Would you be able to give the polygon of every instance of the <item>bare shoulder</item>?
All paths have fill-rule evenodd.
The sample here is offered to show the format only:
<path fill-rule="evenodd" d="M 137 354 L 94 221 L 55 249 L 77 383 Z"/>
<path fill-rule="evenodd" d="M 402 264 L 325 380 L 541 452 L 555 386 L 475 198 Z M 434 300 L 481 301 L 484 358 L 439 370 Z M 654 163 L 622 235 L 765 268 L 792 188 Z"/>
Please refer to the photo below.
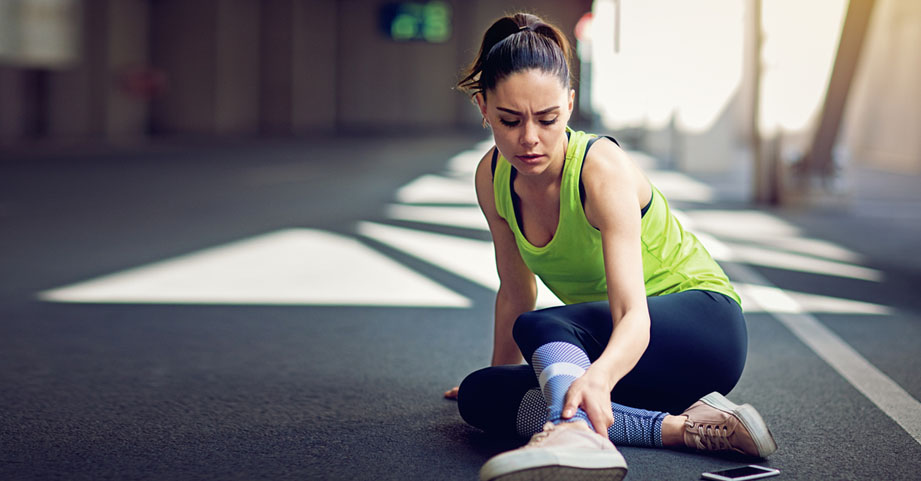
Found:
<path fill-rule="evenodd" d="M 622 216 L 631 216 L 647 204 L 652 195 L 651 186 L 642 170 L 623 149 L 610 140 L 602 139 L 593 144 L 584 161 L 581 180 L 585 188 L 586 196 L 584 205 L 586 216 L 590 223 L 599 228 L 605 225 L 612 226 L 611 218 Z M 612 217 L 612 213 L 618 213 Z"/>
<path fill-rule="evenodd" d="M 599 186 L 599 184 L 609 185 L 613 184 L 623 187 L 628 183 L 633 186 L 638 186 L 645 183 L 645 175 L 639 167 L 622 148 L 609 139 L 602 138 L 593 143 L 586 155 L 582 169 L 583 173 L 582 180 L 588 189 L 590 185 Z"/>
<path fill-rule="evenodd" d="M 482 188 L 492 184 L 493 173 L 492 166 L 492 162 L 493 154 L 497 147 L 493 146 L 487 151 L 479 161 L 475 173 L 475 183 L 478 191 Z"/>
<path fill-rule="evenodd" d="M 493 181 L 492 160 L 496 147 L 492 146 L 484 155 L 480 160 L 475 171 L 475 184 L 478 201 L 485 214 L 486 214 L 488 219 L 495 210 L 492 185 Z"/>
<path fill-rule="evenodd" d="M 475 174 L 477 183 L 479 183 L 482 176 L 483 178 L 487 173 L 491 179 L 492 175 L 492 160 L 493 154 L 497 147 L 493 146 L 494 147 L 489 148 L 485 154 L 481 158 L 478 163 Z"/>

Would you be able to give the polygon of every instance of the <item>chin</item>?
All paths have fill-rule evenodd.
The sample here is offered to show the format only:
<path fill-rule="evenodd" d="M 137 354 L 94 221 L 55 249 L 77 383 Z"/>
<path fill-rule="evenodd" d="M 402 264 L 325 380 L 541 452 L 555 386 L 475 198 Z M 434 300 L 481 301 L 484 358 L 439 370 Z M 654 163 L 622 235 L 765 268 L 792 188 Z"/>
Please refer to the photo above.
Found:
<path fill-rule="evenodd" d="M 516 168 L 516 169 L 520 175 L 538 175 L 543 173 L 548 167 L 548 163 L 532 164 L 524 164 L 516 163 L 512 165 Z"/>

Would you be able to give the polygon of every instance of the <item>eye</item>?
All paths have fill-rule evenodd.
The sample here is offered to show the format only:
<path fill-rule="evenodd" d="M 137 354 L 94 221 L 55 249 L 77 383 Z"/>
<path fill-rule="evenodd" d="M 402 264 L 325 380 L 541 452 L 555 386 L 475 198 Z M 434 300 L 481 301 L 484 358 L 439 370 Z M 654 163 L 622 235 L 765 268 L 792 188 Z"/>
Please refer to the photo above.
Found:
<path fill-rule="evenodd" d="M 539 122 L 543 125 L 548 125 L 546 126 L 552 125 L 556 123 L 558 119 L 558 117 L 555 117 L 555 118 L 548 120 L 542 120 Z"/>
<path fill-rule="evenodd" d="M 511 127 L 517 126 L 520 122 L 517 120 L 511 120 L 501 119 L 500 117 L 500 121 L 504 126 Z"/>

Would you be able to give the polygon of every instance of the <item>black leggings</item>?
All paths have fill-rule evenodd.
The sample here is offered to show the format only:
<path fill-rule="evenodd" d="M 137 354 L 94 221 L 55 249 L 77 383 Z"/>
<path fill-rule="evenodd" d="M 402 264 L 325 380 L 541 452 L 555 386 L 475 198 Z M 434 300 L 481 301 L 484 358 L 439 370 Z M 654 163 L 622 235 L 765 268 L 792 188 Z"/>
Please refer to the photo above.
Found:
<path fill-rule="evenodd" d="M 636 366 L 616 385 L 611 394 L 612 401 L 625 406 L 677 414 L 708 393 L 715 391 L 726 394 L 734 387 L 741 375 L 747 355 L 747 331 L 741 307 L 729 297 L 712 291 L 691 290 L 678 293 L 649 297 L 647 301 L 651 321 L 649 345 Z M 601 301 L 549 308 L 525 313 L 516 320 L 513 331 L 515 340 L 525 359 L 530 362 L 531 355 L 539 346 L 556 341 L 563 341 L 582 348 L 593 363 L 601 355 L 610 337 L 613 326 L 608 301 Z M 485 368 L 468 375 L 459 387 L 458 405 L 462 418 L 470 424 L 487 431 L 503 434 L 516 434 L 516 424 L 523 398 L 528 391 L 539 387 L 533 369 L 528 365 L 509 365 Z"/>

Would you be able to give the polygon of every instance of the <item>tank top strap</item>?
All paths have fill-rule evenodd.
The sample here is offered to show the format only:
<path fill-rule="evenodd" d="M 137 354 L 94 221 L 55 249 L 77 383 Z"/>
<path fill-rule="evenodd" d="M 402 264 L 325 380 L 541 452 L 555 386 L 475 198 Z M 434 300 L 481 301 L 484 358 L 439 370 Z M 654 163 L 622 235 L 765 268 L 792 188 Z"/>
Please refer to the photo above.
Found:
<path fill-rule="evenodd" d="M 569 145 L 563 170 L 563 178 L 561 184 L 560 200 L 561 204 L 561 223 L 576 223 L 580 228 L 589 223 L 585 217 L 582 201 L 583 196 L 581 182 L 582 169 L 587 149 L 591 141 L 597 139 L 595 135 L 579 131 L 571 131 L 569 138 Z"/>

